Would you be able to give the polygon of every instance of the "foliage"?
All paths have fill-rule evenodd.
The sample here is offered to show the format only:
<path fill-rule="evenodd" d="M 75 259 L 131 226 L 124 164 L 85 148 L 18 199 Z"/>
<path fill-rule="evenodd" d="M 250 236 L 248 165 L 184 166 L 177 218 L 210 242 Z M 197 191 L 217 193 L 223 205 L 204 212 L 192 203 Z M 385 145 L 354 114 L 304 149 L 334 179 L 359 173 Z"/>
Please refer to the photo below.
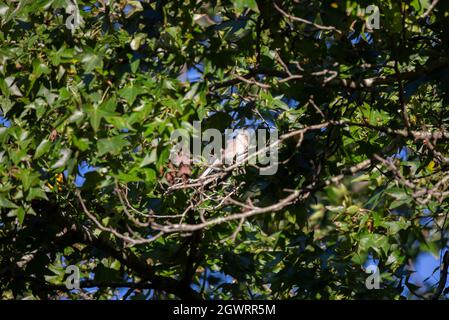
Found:
<path fill-rule="evenodd" d="M 3 298 L 110 298 L 116 295 L 138 299 L 161 298 L 252 299 L 339 299 L 412 297 L 404 289 L 429 298 L 435 289 L 411 283 L 412 263 L 419 253 L 428 251 L 437 255 L 447 246 L 448 174 L 448 91 L 449 1 L 440 1 L 428 11 L 431 1 L 395 1 L 391 0 L 301 1 L 224 0 L 210 1 L 77 1 L 82 24 L 72 31 L 66 27 L 68 0 L 2 0 L 0 6 L 0 289 Z M 254 167 L 241 168 L 208 185 L 185 187 L 187 181 L 194 181 L 203 168 L 194 164 L 179 174 L 170 162 L 171 132 L 199 120 L 205 128 L 276 127 L 281 134 L 294 133 L 280 143 L 279 168 L 275 175 L 262 177 Z M 365 269 L 369 261 L 377 262 L 381 275 L 381 290 L 367 290 Z M 82 290 L 67 290 L 65 284 L 67 265 L 80 267 Z M 381 12 L 379 29 L 367 29 L 365 7 L 376 4 Z"/>

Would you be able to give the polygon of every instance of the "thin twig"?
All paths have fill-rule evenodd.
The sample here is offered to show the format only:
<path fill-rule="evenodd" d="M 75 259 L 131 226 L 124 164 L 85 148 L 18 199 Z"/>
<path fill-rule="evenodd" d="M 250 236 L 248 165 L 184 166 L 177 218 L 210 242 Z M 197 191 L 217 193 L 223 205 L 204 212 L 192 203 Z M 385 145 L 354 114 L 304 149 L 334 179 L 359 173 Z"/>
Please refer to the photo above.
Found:
<path fill-rule="evenodd" d="M 287 18 L 293 21 L 295 21 L 307 24 L 312 26 L 316 28 L 316 29 L 323 30 L 334 31 L 338 33 L 338 34 L 342 34 L 342 32 L 333 26 L 326 26 L 320 25 L 308 20 L 294 16 L 290 14 L 289 14 L 283 10 L 274 2 L 273 1 L 273 5 L 277 11 Z"/>
<path fill-rule="evenodd" d="M 435 8 L 439 2 L 439 0 L 434 0 L 429 7 L 424 14 L 422 14 L 420 18 L 423 19 L 430 15 L 430 14 Z"/>
<path fill-rule="evenodd" d="M 99 229 L 103 231 L 108 232 L 130 244 L 131 245 L 135 245 L 140 244 L 149 243 L 154 241 L 163 235 L 163 232 L 160 232 L 154 236 L 150 238 L 144 238 L 134 239 L 130 237 L 120 233 L 116 230 L 112 228 L 106 227 L 102 224 L 98 220 L 87 208 L 79 190 L 76 190 L 75 192 L 78 198 L 82 208 L 84 212 L 88 217 Z"/>

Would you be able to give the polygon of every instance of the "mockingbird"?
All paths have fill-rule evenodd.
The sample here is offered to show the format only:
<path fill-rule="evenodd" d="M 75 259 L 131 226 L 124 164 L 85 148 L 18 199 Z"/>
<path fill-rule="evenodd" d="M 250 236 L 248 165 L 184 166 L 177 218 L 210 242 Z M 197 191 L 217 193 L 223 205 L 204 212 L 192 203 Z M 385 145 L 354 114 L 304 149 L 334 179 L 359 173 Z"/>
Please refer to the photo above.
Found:
<path fill-rule="evenodd" d="M 229 164 L 238 163 L 242 161 L 247 157 L 250 139 L 246 130 L 239 130 L 236 136 L 228 141 L 224 151 L 222 149 L 222 158 L 216 158 L 218 157 L 213 158 L 208 168 L 200 175 L 199 179 L 202 179 L 209 175 L 212 171 L 224 164 Z"/>

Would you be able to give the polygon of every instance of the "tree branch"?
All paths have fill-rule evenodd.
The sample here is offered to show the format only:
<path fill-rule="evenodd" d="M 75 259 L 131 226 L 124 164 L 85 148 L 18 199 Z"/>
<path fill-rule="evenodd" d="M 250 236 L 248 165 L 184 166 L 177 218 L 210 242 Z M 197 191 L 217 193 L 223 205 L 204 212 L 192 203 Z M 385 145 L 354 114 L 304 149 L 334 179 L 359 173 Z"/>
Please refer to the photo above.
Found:
<path fill-rule="evenodd" d="M 447 281 L 448 272 L 449 264 L 449 251 L 446 251 L 442 260 L 442 261 L 440 269 L 440 278 L 438 287 L 433 297 L 431 298 L 434 300 L 438 300 L 438 299 L 443 292 L 444 289 Z"/>
<path fill-rule="evenodd" d="M 48 201 L 40 200 L 34 202 L 33 207 L 36 213 L 40 213 L 45 217 L 50 218 L 49 223 L 56 223 L 61 226 L 67 228 L 67 233 L 66 237 L 72 237 L 74 243 L 78 242 L 90 245 L 97 248 L 106 254 L 116 259 L 131 270 L 137 273 L 143 280 L 151 284 L 151 288 L 173 294 L 183 299 L 199 299 L 198 294 L 190 288 L 186 288 L 180 281 L 170 278 L 156 275 L 151 266 L 145 261 L 139 258 L 130 250 L 126 248 L 119 248 L 112 242 L 104 237 L 98 237 L 86 226 L 69 217 L 67 213 L 61 210 L 54 204 Z"/>
<path fill-rule="evenodd" d="M 398 80 L 398 76 L 403 81 L 411 81 L 416 80 L 425 75 L 429 75 L 438 70 L 449 66 L 449 58 L 442 58 L 428 63 L 424 66 L 418 68 L 414 71 L 410 71 L 391 75 L 367 78 L 358 80 L 350 79 L 342 79 L 335 76 L 335 75 L 326 80 L 326 79 L 321 82 L 324 87 L 342 87 L 348 89 L 365 89 L 372 88 L 376 86 L 387 85 L 394 85 Z M 247 83 L 254 84 L 250 79 L 258 75 L 263 75 L 266 77 L 270 77 L 279 78 L 283 82 L 300 79 L 305 82 L 315 85 L 319 82 L 316 76 L 304 74 L 298 75 L 293 75 L 284 71 L 273 69 L 260 67 L 252 70 L 245 75 L 238 75 L 231 79 L 222 82 L 212 83 L 210 90 L 213 92 L 218 89 L 233 86 L 243 82 Z M 265 84 L 258 82 L 257 84 L 260 86 Z"/>

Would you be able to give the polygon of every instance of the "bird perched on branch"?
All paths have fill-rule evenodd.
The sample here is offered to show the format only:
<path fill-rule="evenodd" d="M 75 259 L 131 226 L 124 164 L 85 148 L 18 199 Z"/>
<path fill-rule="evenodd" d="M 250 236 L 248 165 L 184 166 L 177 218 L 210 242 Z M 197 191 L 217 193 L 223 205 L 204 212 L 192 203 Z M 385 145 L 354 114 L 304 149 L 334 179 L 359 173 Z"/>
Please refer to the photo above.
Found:
<path fill-rule="evenodd" d="M 248 150 L 250 141 L 249 134 L 246 130 L 238 130 L 237 134 L 234 138 L 227 142 L 224 150 L 222 150 L 222 154 L 221 158 L 217 157 L 213 158 L 213 159 L 208 168 L 201 174 L 199 178 L 202 179 L 209 175 L 212 171 L 224 164 L 232 165 L 232 164 L 241 162 L 246 158 L 248 154 Z"/>

